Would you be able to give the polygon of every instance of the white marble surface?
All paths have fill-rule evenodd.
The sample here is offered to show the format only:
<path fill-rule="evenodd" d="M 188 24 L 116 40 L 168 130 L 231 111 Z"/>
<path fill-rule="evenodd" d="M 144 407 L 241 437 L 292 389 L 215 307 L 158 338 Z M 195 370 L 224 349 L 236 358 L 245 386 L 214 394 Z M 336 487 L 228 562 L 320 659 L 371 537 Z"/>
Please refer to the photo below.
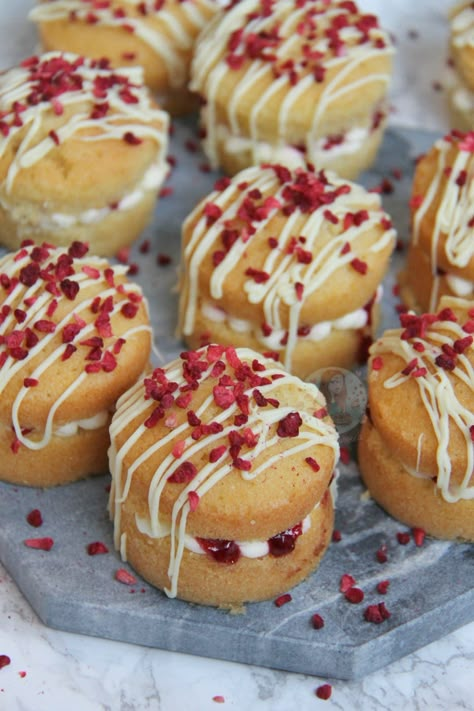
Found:
<path fill-rule="evenodd" d="M 0 565 L 0 655 L 7 654 L 12 663 L 0 670 L 0 710 L 11 711 L 194 711 L 221 708 L 273 711 L 303 710 L 316 708 L 359 709 L 365 711 L 427 709 L 434 711 L 474 709 L 474 623 L 357 682 L 334 681 L 205 659 L 59 632 L 43 626 Z M 399 51 L 392 95 L 394 108 L 392 123 L 430 128 L 442 132 L 448 128 L 442 93 L 433 89 L 433 82 L 440 81 L 445 59 L 447 0 L 361 0 L 360 4 L 368 10 L 378 12 L 397 37 Z M 0 0 L 0 67 L 7 66 L 34 50 L 35 36 L 24 17 L 33 0 Z M 316 687 L 327 681 L 333 684 L 332 698 L 326 702 L 314 696 Z M 221 695 L 226 700 L 221 705 L 212 699 Z"/>

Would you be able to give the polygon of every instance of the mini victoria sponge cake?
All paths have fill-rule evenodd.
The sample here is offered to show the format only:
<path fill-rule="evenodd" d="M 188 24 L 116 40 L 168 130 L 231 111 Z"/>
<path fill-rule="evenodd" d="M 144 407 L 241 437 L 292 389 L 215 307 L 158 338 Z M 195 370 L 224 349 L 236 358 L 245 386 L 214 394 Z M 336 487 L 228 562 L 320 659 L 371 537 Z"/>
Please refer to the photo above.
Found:
<path fill-rule="evenodd" d="M 123 557 L 145 578 L 172 597 L 215 606 L 231 607 L 281 594 L 308 576 L 317 566 L 331 538 L 333 523 L 332 481 L 339 450 L 336 430 L 326 410 L 324 398 L 314 384 L 306 384 L 252 350 L 213 345 L 185 353 L 164 368 L 159 368 L 121 397 L 111 425 L 110 468 L 113 480 L 110 496 L 110 510 L 114 520 L 116 545 Z"/>
<path fill-rule="evenodd" d="M 472 299 L 474 290 L 474 131 L 466 132 L 453 131 L 437 142 L 417 164 L 413 183 L 411 203 L 412 235 L 406 267 L 400 276 L 402 300 L 412 309 L 425 311 L 434 311 L 441 296 L 448 295 Z"/>
<path fill-rule="evenodd" d="M 112 71 L 106 61 L 92 61 L 70 54 L 53 52 L 37 57 L 32 57 L 0 75 L 0 242 L 11 249 L 17 249 L 24 239 L 66 246 L 75 241 L 87 241 L 93 253 L 111 255 L 134 240 L 149 221 L 155 205 L 158 189 L 167 173 L 166 153 L 168 136 L 168 115 L 154 104 L 147 89 L 141 83 L 141 68 Z"/>
<path fill-rule="evenodd" d="M 37 25 L 44 50 L 72 51 L 94 59 L 108 58 L 113 68 L 140 65 L 144 70 L 144 82 L 158 95 L 161 106 L 174 113 L 180 113 L 194 107 L 187 88 L 192 51 L 195 39 L 201 30 L 218 9 L 218 1 L 212 0 L 40 0 L 29 16 Z"/>
<path fill-rule="evenodd" d="M 362 477 L 373 498 L 393 516 L 410 526 L 422 528 L 429 534 L 439 538 L 474 540 L 474 350 L 473 343 L 474 323 L 474 302 L 451 297 L 442 297 L 438 313 L 426 313 L 419 316 L 409 312 L 400 316 L 402 328 L 388 331 L 372 346 L 369 368 L 369 414 L 362 427 L 359 444 L 359 461 Z"/>
<path fill-rule="evenodd" d="M 179 331 L 192 349 L 207 342 L 249 347 L 279 359 L 286 369 L 305 380 L 319 369 L 329 366 L 349 367 L 367 355 L 366 347 L 375 325 L 381 283 L 394 245 L 395 232 L 388 216 L 382 209 L 379 196 L 329 173 L 287 169 L 279 164 L 247 168 L 232 179 L 225 177 L 218 180 L 214 191 L 195 208 L 183 224 Z"/>
<path fill-rule="evenodd" d="M 147 307 L 139 287 L 126 279 L 124 266 L 111 267 L 105 259 L 87 255 L 87 246 L 74 242 L 69 249 L 25 244 L 18 252 L 5 255 L 0 262 L 0 479 L 17 484 L 43 487 L 67 483 L 91 474 L 107 471 L 107 450 L 110 442 L 108 429 L 117 398 L 129 388 L 146 369 L 151 348 L 151 334 Z"/>
<path fill-rule="evenodd" d="M 453 116 L 453 126 L 463 130 L 474 129 L 474 2 L 464 0 L 453 8 L 450 13 L 450 66 L 447 76 L 447 82 L 448 96 Z"/>
<path fill-rule="evenodd" d="M 197 41 L 191 71 L 191 89 L 201 95 L 203 102 L 201 117 L 205 136 L 203 147 L 213 166 L 221 166 L 230 175 L 248 166 L 264 162 L 284 163 L 292 167 L 312 162 L 318 169 L 328 168 L 351 180 L 373 162 L 383 134 L 387 110 L 386 98 L 392 67 L 393 46 L 387 33 L 381 29 L 376 16 L 361 13 L 355 2 L 343 0 L 244 0 L 229 5 L 210 22 Z"/>

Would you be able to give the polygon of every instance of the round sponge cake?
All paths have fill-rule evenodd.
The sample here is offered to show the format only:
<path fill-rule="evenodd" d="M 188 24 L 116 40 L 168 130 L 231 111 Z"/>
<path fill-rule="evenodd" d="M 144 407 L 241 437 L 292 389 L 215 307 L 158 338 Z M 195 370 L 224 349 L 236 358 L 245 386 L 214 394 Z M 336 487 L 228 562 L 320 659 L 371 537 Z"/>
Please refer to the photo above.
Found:
<path fill-rule="evenodd" d="M 120 399 L 111 426 L 110 466 L 113 482 L 109 506 L 114 519 L 116 547 L 139 573 L 170 596 L 210 605 L 231 606 L 275 596 L 304 579 L 316 567 L 330 540 L 333 520 L 333 503 L 329 488 L 338 454 L 337 434 L 325 408 L 325 400 L 314 385 L 301 382 L 252 350 L 211 345 L 203 349 L 182 353 L 181 357 L 138 383 Z"/>
<path fill-rule="evenodd" d="M 106 61 L 92 61 L 70 54 L 52 52 L 40 57 L 31 57 L 19 66 L 0 75 L 0 240 L 9 249 L 17 249 L 24 238 L 66 246 L 75 241 L 87 241 L 93 253 L 111 255 L 135 240 L 149 220 L 156 202 L 157 192 L 168 171 L 166 160 L 168 116 L 154 104 L 147 89 L 141 83 L 142 74 L 140 68 L 112 71 Z"/>
<path fill-rule="evenodd" d="M 139 287 L 127 281 L 124 266 L 111 267 L 106 260 L 87 256 L 87 246 L 76 242 L 68 249 L 26 244 L 17 252 L 0 259 L 0 479 L 19 484 L 46 486 L 64 483 L 107 470 L 108 427 L 118 397 L 133 384 L 147 366 L 151 347 L 151 338 L 147 307 Z"/>
<path fill-rule="evenodd" d="M 412 308 L 424 311 L 433 311 L 442 295 L 471 298 L 474 287 L 474 133 L 453 131 L 437 142 L 418 162 L 414 177 L 411 202 L 412 222 L 412 236 L 406 266 L 400 277 L 402 299 Z"/>
<path fill-rule="evenodd" d="M 375 16 L 362 13 L 354 2 L 342 0 L 316 0 L 310 3 L 293 0 L 270 2 L 263 0 L 243 0 L 229 5 L 211 21 L 198 38 L 193 59 L 190 85 L 203 99 L 201 115 L 205 136 L 203 146 L 213 166 L 222 166 L 227 173 L 233 174 L 248 166 L 266 162 L 284 163 L 293 167 L 312 162 L 318 169 L 329 168 L 344 177 L 354 178 L 372 163 L 383 135 L 386 113 L 386 95 L 391 73 L 392 44 L 388 34 L 381 29 Z"/>
<path fill-rule="evenodd" d="M 388 512 L 408 525 L 422 528 L 435 537 L 474 540 L 474 481 L 473 476 L 474 402 L 474 351 L 473 344 L 474 322 L 474 302 L 444 296 L 436 313 L 426 313 L 419 316 L 409 313 L 401 315 L 402 328 L 386 332 L 371 348 L 369 384 L 369 416 L 362 427 L 359 446 L 359 461 L 362 477 L 372 495 Z"/>
<path fill-rule="evenodd" d="M 302 378 L 307 378 L 317 370 L 328 365 L 348 367 L 357 362 L 362 343 L 371 335 L 375 321 L 373 308 L 380 295 L 379 289 L 394 243 L 395 234 L 388 216 L 382 209 L 379 196 L 329 173 L 289 169 L 280 165 L 266 165 L 247 169 L 232 178 L 218 179 L 214 191 L 195 208 L 183 224 L 180 305 L 180 330 L 189 346 L 196 347 L 210 341 L 249 347 L 278 357 L 286 368 Z"/>

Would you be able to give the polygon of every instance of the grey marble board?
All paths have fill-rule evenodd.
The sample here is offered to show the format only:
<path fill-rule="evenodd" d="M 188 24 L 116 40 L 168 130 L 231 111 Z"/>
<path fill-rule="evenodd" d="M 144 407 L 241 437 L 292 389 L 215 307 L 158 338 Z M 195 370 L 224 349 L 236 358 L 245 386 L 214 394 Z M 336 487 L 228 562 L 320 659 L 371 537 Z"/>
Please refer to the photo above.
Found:
<path fill-rule="evenodd" d="M 474 619 L 474 549 L 472 545 L 428 540 L 420 547 L 399 544 L 396 533 L 406 530 L 364 495 L 354 460 L 341 468 L 336 526 L 343 538 L 332 544 L 317 573 L 291 591 L 292 601 L 278 609 L 272 601 L 247 605 L 242 615 L 172 600 L 139 579 L 135 586 L 122 585 L 114 579 L 115 571 L 124 566 L 113 549 L 112 528 L 106 511 L 108 475 L 47 491 L 0 484 L 0 559 L 43 622 L 54 628 L 193 654 L 336 678 L 358 678 L 387 664 Z M 179 256 L 180 224 L 193 205 L 210 190 L 217 175 L 206 172 L 205 159 L 195 148 L 195 129 L 192 121 L 176 123 L 170 152 L 176 157 L 176 167 L 168 183 L 174 192 L 160 201 L 154 221 L 131 251 L 130 260 L 140 266 L 137 276 L 149 300 L 155 332 L 155 344 L 165 362 L 183 348 L 174 335 L 178 295 L 173 293 Z M 392 130 L 387 134 L 375 169 L 362 177 L 365 185 L 372 188 L 388 177 L 394 189 L 382 198 L 403 240 L 408 239 L 408 199 L 415 156 L 431 145 L 434 135 L 410 130 Z M 392 288 L 403 254 L 398 252 L 385 282 L 384 326 L 397 323 Z M 339 591 L 340 577 L 351 573 L 366 595 L 362 604 L 350 604 Z M 365 607 L 384 601 L 392 616 L 377 626 L 364 620 Z M 35 536 L 51 536 L 55 543 L 49 552 L 25 548 L 23 540 Z M 45 520 L 41 529 L 34 529 L 25 521 L 28 512 L 39 507 Z M 88 556 L 87 543 L 100 540 L 108 546 L 109 554 Z M 387 546 L 388 562 L 380 564 L 375 555 L 382 544 Z M 326 623 L 317 631 L 311 625 L 312 614 L 319 613 Z M 376 583 L 388 579 L 391 583 L 386 595 L 377 594 Z M 166 267 L 157 265 L 157 254 L 171 255 L 172 263 Z M 357 435 L 347 433 L 344 443 L 353 454 Z"/>

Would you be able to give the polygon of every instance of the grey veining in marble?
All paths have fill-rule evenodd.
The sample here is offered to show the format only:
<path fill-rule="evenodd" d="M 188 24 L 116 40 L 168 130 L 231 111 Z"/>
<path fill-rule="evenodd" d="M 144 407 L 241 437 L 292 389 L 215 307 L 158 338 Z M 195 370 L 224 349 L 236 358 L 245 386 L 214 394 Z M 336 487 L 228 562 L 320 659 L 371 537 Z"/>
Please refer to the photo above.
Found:
<path fill-rule="evenodd" d="M 0 558 L 43 621 L 52 627 L 173 650 L 301 672 L 343 678 L 360 677 L 443 635 L 474 618 L 474 549 L 470 545 L 430 541 L 421 547 L 399 545 L 395 534 L 405 528 L 385 515 L 374 503 L 364 497 L 354 464 L 342 468 L 336 527 L 342 531 L 342 541 L 332 545 L 317 573 L 292 591 L 293 601 L 279 609 L 270 602 L 248 605 L 244 615 L 234 615 L 169 599 L 140 580 L 134 591 L 114 580 L 114 573 L 122 564 L 112 547 L 112 529 L 105 510 L 107 476 L 48 491 L 0 485 Z M 169 293 L 175 281 L 175 269 L 156 267 L 155 254 L 165 251 L 178 263 L 180 222 L 199 198 L 209 191 L 216 176 L 198 171 L 203 156 L 187 152 L 183 147 L 186 138 L 195 137 L 186 122 L 177 125 L 172 149 L 179 166 L 172 179 L 175 195 L 161 200 L 155 221 L 132 251 L 132 259 L 140 264 L 139 280 L 143 285 L 153 313 L 157 347 L 166 361 L 183 347 L 173 336 L 177 297 Z M 375 170 L 363 176 L 366 186 L 373 187 L 384 177 L 390 177 L 395 191 L 383 197 L 385 206 L 392 215 L 401 238 L 407 239 L 408 223 L 407 203 L 413 158 L 431 144 L 433 135 L 407 131 L 392 131 L 387 135 Z M 350 605 L 339 592 L 339 579 L 344 572 L 353 575 L 367 596 L 361 605 Z M 366 605 L 384 601 L 393 615 L 379 626 L 368 623 L 362 617 Z M 24 548 L 23 540 L 34 535 L 52 536 L 56 542 L 50 553 Z M 394 323 L 393 300 L 390 295 L 400 258 L 399 254 L 386 281 L 385 323 Z M 85 546 L 96 539 L 105 542 L 111 550 L 107 555 L 88 557 Z M 41 508 L 44 526 L 36 532 L 24 520 L 31 508 Z M 389 561 L 379 564 L 374 555 L 382 543 L 388 545 Z M 322 614 L 326 626 L 316 632 L 309 623 L 312 613 Z M 385 579 L 392 581 L 387 596 L 376 594 L 376 583 Z M 141 255 L 139 247 L 147 237 L 152 245 L 149 254 Z M 402 171 L 401 181 L 391 175 L 394 167 Z"/>

